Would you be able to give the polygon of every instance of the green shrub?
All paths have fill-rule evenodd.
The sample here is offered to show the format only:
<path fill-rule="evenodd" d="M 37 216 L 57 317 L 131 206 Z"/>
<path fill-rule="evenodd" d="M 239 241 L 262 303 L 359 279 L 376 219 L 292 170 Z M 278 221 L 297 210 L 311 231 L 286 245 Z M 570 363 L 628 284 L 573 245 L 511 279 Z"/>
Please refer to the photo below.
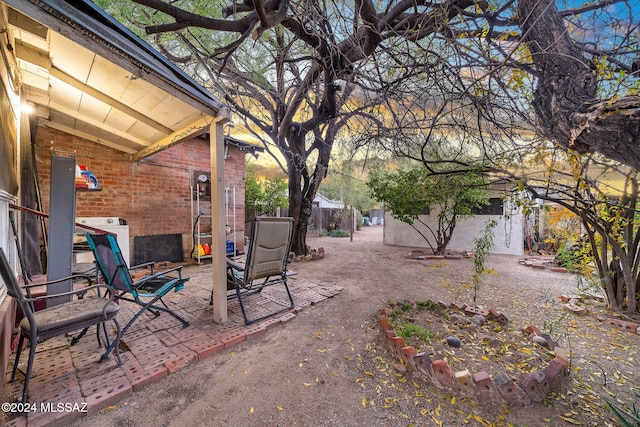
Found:
<path fill-rule="evenodd" d="M 406 339 L 410 339 L 412 337 L 416 337 L 422 341 L 429 342 L 433 339 L 437 339 L 438 335 L 431 331 L 426 330 L 421 326 L 410 323 L 401 323 L 395 328 L 395 332 L 400 336 Z"/>
<path fill-rule="evenodd" d="M 333 237 L 349 237 L 350 233 L 344 230 L 339 229 L 337 230 L 328 230 L 324 229 L 319 232 L 319 236 L 322 237 L 326 236 Z"/>
<path fill-rule="evenodd" d="M 421 301 L 417 302 L 417 308 L 429 311 L 442 317 L 448 320 L 448 314 L 445 309 L 442 305 L 436 302 L 429 300 L 425 301 Z"/>
<path fill-rule="evenodd" d="M 575 271 L 579 270 L 581 255 L 580 251 L 573 247 L 564 246 L 558 249 L 555 260 L 558 264 L 567 269 L 571 271 Z"/>

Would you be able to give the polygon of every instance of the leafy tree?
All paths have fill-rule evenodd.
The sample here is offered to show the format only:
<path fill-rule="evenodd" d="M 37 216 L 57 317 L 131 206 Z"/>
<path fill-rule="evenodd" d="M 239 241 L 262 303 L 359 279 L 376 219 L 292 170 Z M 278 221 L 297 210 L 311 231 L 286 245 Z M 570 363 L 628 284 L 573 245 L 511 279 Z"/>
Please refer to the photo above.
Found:
<path fill-rule="evenodd" d="M 321 9 L 312 4 L 281 4 L 277 14 L 252 4 L 232 5 L 223 9 L 206 1 L 197 0 L 188 2 L 143 1 L 138 4 L 150 7 L 133 7 L 131 2 L 120 0 L 104 1 L 111 11 L 137 30 L 144 28 L 152 41 L 162 52 L 223 99 L 244 124 L 244 129 L 263 145 L 266 152 L 272 155 L 288 177 L 289 213 L 294 219 L 292 250 L 299 254 L 307 252 L 306 236 L 313 200 L 328 170 L 332 148 L 340 132 L 350 132 L 348 128 L 362 126 L 361 120 L 376 122 L 379 116 L 372 109 L 382 101 L 373 85 L 364 88 L 353 79 L 357 64 L 337 53 L 335 47 L 347 29 L 329 21 L 348 12 L 353 5 L 329 4 Z M 257 28 L 253 16 L 275 21 L 263 28 Z M 346 103 L 357 92 L 357 104 Z M 280 22 L 289 13 L 292 18 Z M 248 43 L 250 34 L 255 39 Z M 355 47 L 354 53 L 362 49 Z"/>
<path fill-rule="evenodd" d="M 332 200 L 339 200 L 345 203 L 345 205 L 351 205 L 361 212 L 367 211 L 373 208 L 377 203 L 372 199 L 366 182 L 366 173 L 362 173 L 362 168 L 357 168 L 355 163 L 350 161 L 341 161 L 335 163 L 334 167 L 328 172 L 327 176 L 324 180 L 320 189 L 323 195 Z"/>
<path fill-rule="evenodd" d="M 293 251 L 305 251 L 305 235 L 313 197 L 327 172 L 331 151 L 339 132 L 368 133 L 354 140 L 362 147 L 372 140 L 423 160 L 416 147 L 405 148 L 407 133 L 428 128 L 431 136 L 454 135 L 461 141 L 471 137 L 480 142 L 484 160 L 498 160 L 506 142 L 517 145 L 525 131 L 583 153 L 599 152 L 635 167 L 640 167 L 640 150 L 636 143 L 640 135 L 640 112 L 637 14 L 632 0 L 570 3 L 561 11 L 554 0 L 500 0 L 496 1 L 454 0 L 446 2 L 358 0 L 354 2 L 291 0 L 229 2 L 225 8 L 206 1 L 133 0 L 143 7 L 131 11 L 129 22 L 143 29 L 167 55 L 213 89 L 247 122 L 248 129 L 282 155 L 289 178 L 289 207 L 295 219 Z M 128 11 L 131 3 L 111 1 L 119 10 Z M 426 137 L 418 144 L 429 145 L 432 138 Z"/>
<path fill-rule="evenodd" d="M 245 178 L 245 204 L 247 209 L 247 213 L 252 215 L 275 215 L 278 207 L 287 207 L 287 184 L 285 180 L 279 177 L 258 179 L 252 166 L 248 166 Z"/>
<path fill-rule="evenodd" d="M 432 175 L 428 173 L 424 167 L 416 165 L 408 169 L 384 173 L 376 172 L 372 173 L 369 180 L 369 186 L 375 199 L 383 203 L 386 209 L 391 211 L 391 215 L 396 219 L 410 225 L 422 236 L 435 254 L 444 254 L 454 231 L 458 220 L 473 216 L 473 209 L 488 204 L 488 192 L 485 190 L 483 176 L 473 173 L 461 174 L 444 174 Z M 437 227 L 433 228 L 420 217 L 430 211 L 437 215 Z M 424 232 L 416 224 L 419 224 L 428 231 Z"/>
<path fill-rule="evenodd" d="M 611 309 L 636 314 L 640 297 L 637 285 L 640 279 L 640 182 L 638 171 L 599 155 L 584 155 L 574 152 L 557 151 L 549 147 L 545 150 L 540 150 L 530 160 L 526 171 L 510 171 L 506 174 L 535 197 L 555 204 L 575 214 L 581 221 L 586 247 L 580 253 L 584 258 L 584 266 L 593 266 L 607 297 Z"/>
<path fill-rule="evenodd" d="M 246 168 L 245 177 L 245 205 L 248 216 L 254 217 L 255 213 L 261 210 L 260 208 L 262 199 L 262 189 L 260 183 L 257 178 L 255 172 L 255 168 L 247 164 L 245 167 Z M 253 212 L 250 215 L 249 212 Z"/>

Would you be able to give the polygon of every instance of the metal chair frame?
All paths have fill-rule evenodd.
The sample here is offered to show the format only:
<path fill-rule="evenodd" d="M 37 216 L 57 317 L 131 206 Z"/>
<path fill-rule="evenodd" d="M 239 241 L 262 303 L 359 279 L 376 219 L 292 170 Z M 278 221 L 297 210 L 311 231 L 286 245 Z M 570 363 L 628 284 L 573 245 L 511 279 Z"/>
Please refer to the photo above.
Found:
<path fill-rule="evenodd" d="M 116 327 L 116 336 L 112 343 L 115 349 L 115 356 L 118 364 L 121 364 L 118 348 L 120 333 L 120 327 L 117 317 L 120 307 L 115 301 L 114 295 L 106 285 L 94 285 L 90 276 L 76 275 L 59 279 L 45 283 L 20 286 L 17 278 L 2 248 L 0 248 L 0 275 L 4 281 L 9 295 L 16 300 L 18 307 L 24 316 L 19 325 L 20 337 L 10 381 L 15 381 L 24 340 L 28 339 L 30 344 L 29 357 L 22 396 L 22 403 L 26 403 L 28 398 L 28 389 L 35 357 L 37 344 L 47 339 L 94 326 L 98 326 L 108 321 L 113 321 Z M 25 297 L 25 292 L 29 295 L 28 290 L 35 287 L 40 287 L 76 278 L 84 278 L 90 286 L 74 291 L 35 297 Z M 33 302 L 74 295 L 79 298 L 37 311 L 33 310 Z M 103 297 L 99 292 L 96 296 L 90 295 L 91 291 L 102 289 L 106 291 Z"/>
<path fill-rule="evenodd" d="M 245 266 L 227 258 L 227 289 L 236 291 L 227 295 L 228 300 L 237 298 L 246 324 L 252 323 L 275 315 L 294 308 L 294 302 L 287 281 L 287 268 L 288 258 L 293 232 L 293 218 L 287 217 L 256 217 L 252 224 Z M 245 298 L 250 295 L 261 292 L 265 287 L 283 283 L 289 300 L 289 305 L 277 310 L 255 318 L 249 318 L 245 304 Z M 213 292 L 209 303 L 213 304 Z"/>
<path fill-rule="evenodd" d="M 166 305 L 162 298 L 172 290 L 178 291 L 184 288 L 184 283 L 190 279 L 182 276 L 182 265 L 155 273 L 155 263 L 151 262 L 129 267 L 123 257 L 115 236 L 111 234 L 95 234 L 87 233 L 87 241 L 96 259 L 97 269 L 107 285 L 114 291 L 117 299 L 136 303 L 141 307 L 122 329 L 119 336 L 122 336 L 144 312 L 148 311 L 158 317 L 161 312 L 165 312 L 181 322 L 186 327 L 190 323 L 177 314 Z M 130 272 L 145 267 L 150 267 L 150 274 L 134 282 Z M 106 359 L 115 346 L 113 342 L 102 357 Z M 168 274 L 175 273 L 177 277 Z M 163 305 L 156 305 L 157 301 Z"/>

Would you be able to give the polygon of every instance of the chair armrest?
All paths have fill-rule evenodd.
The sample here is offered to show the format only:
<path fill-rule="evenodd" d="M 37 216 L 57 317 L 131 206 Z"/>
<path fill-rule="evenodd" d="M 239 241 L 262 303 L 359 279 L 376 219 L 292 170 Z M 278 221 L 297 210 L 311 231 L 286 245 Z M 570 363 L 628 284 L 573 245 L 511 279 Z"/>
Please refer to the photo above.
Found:
<path fill-rule="evenodd" d="M 181 274 L 181 269 L 182 271 L 183 267 L 182 265 L 174 267 L 173 267 L 169 269 L 160 271 L 157 272 L 156 275 L 164 275 L 164 274 L 176 271 L 180 274 Z"/>
<path fill-rule="evenodd" d="M 63 278 L 55 279 L 50 281 L 39 283 L 35 283 L 27 284 L 20 286 L 24 289 L 28 289 L 33 288 L 45 286 L 44 287 L 57 283 L 65 281 L 70 280 L 81 278 L 88 281 L 90 287 L 94 282 L 94 277 L 82 274 L 75 274 L 77 275 L 68 276 Z"/>
<path fill-rule="evenodd" d="M 98 285 L 93 285 L 83 289 L 79 290 L 66 292 L 55 294 L 29 298 L 24 298 L 24 300 L 28 302 L 32 302 L 41 301 L 53 298 L 58 297 L 73 295 L 85 294 L 89 291 L 93 289 L 104 288 L 106 291 L 105 295 L 110 294 L 112 295 L 108 298 L 113 300 L 113 290 L 109 286 L 105 285 L 97 284 Z"/>
<path fill-rule="evenodd" d="M 159 277 L 172 272 L 177 272 L 178 274 L 178 278 L 180 279 L 182 278 L 181 273 L 182 268 L 183 270 L 183 265 L 180 265 L 172 268 L 154 273 L 152 272 L 150 275 L 146 276 L 139 281 L 140 283 L 144 283 L 144 281 L 157 277 Z"/>
<path fill-rule="evenodd" d="M 229 259 L 227 259 L 227 268 L 230 268 L 234 270 L 241 271 L 245 271 L 245 270 L 244 266 L 233 261 Z"/>
<path fill-rule="evenodd" d="M 154 271 L 156 262 L 152 261 L 148 262 L 129 267 L 128 269 L 131 271 L 131 270 L 135 270 L 140 269 L 147 267 L 150 267 L 151 273 L 152 275 L 155 274 Z"/>

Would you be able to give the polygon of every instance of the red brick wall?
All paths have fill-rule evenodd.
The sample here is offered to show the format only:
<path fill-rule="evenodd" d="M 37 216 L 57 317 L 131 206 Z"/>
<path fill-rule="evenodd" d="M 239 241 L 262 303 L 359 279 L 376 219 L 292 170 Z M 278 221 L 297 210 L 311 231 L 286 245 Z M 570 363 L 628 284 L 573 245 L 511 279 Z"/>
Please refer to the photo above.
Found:
<path fill-rule="evenodd" d="M 168 234 L 182 234 L 185 256 L 189 255 L 192 243 L 191 184 L 196 171 L 210 171 L 210 153 L 208 140 L 198 138 L 181 143 L 138 162 L 131 161 L 128 154 L 55 130 L 39 127 L 36 134 L 36 158 L 43 209 L 48 213 L 51 158 L 52 150 L 64 155 L 70 152 L 76 152 L 78 165 L 85 165 L 98 179 L 100 191 L 77 191 L 76 196 L 76 217 L 103 216 L 115 216 L 125 219 L 129 225 L 131 254 L 135 253 L 133 236 Z M 243 251 L 244 215 L 244 151 L 230 146 L 228 158 L 225 162 L 225 187 L 236 187 L 236 221 L 238 236 L 236 247 Z M 211 202 L 201 200 L 201 207 L 211 214 Z"/>

